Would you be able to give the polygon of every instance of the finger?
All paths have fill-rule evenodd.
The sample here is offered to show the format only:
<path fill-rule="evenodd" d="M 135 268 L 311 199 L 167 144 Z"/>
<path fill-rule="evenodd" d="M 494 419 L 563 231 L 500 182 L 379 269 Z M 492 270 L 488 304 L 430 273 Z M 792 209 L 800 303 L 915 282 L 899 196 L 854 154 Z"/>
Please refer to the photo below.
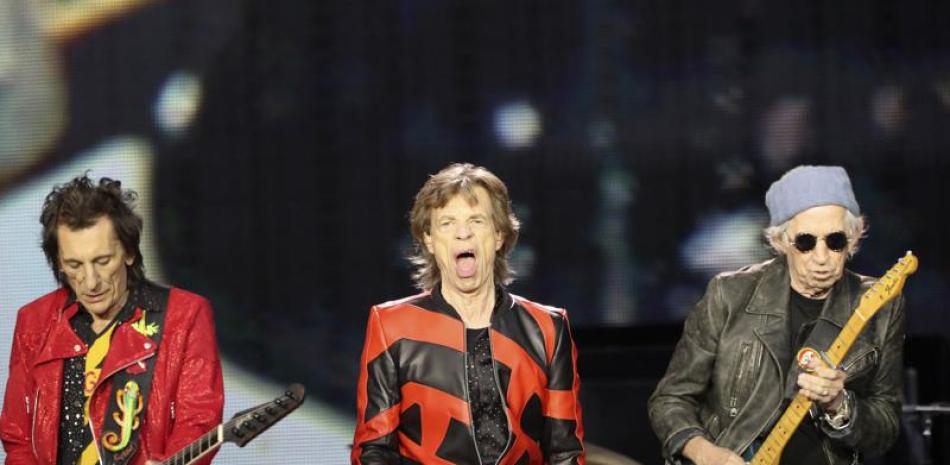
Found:
<path fill-rule="evenodd" d="M 798 380 L 798 385 L 803 388 L 811 390 L 817 393 L 829 387 L 829 382 L 825 379 L 817 376 L 806 374 L 800 374 Z"/>
<path fill-rule="evenodd" d="M 817 391 L 809 389 L 802 389 L 799 391 L 801 395 L 814 402 L 817 402 L 821 404 L 826 404 L 835 398 L 831 394 L 830 390 L 827 396 L 823 391 Z"/>
<path fill-rule="evenodd" d="M 828 379 L 837 379 L 843 377 L 844 373 L 843 371 L 826 367 L 821 367 L 816 369 L 814 374 L 821 378 Z"/>
<path fill-rule="evenodd" d="M 821 378 L 811 374 L 805 373 L 801 373 L 798 377 L 798 382 L 799 386 L 805 387 L 809 387 L 814 385 L 819 382 Z"/>

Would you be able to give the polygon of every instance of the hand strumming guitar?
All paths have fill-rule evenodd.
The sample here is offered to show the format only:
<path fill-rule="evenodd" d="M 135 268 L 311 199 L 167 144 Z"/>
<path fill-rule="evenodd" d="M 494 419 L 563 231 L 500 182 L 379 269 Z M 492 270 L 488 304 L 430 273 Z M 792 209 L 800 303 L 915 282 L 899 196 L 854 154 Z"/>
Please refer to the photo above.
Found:
<path fill-rule="evenodd" d="M 717 446 L 702 436 L 697 436 L 690 439 L 683 448 L 683 455 L 697 465 L 745 465 L 743 459 L 732 451 L 728 449 Z"/>

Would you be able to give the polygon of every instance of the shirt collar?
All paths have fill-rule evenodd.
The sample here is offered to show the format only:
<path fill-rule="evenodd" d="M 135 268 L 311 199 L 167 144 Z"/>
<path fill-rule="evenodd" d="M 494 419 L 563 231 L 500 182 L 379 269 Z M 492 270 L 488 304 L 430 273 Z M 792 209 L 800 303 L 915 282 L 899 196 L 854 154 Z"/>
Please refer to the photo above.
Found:
<path fill-rule="evenodd" d="M 130 285 L 129 289 L 130 293 L 127 301 L 117 316 L 117 319 L 124 320 L 128 318 L 136 308 L 140 308 L 144 311 L 149 311 L 153 312 L 162 310 L 155 301 L 147 283 L 140 283 L 137 285 Z M 67 287 L 68 294 L 62 308 L 64 310 L 77 303 L 76 293 L 71 288 Z"/>

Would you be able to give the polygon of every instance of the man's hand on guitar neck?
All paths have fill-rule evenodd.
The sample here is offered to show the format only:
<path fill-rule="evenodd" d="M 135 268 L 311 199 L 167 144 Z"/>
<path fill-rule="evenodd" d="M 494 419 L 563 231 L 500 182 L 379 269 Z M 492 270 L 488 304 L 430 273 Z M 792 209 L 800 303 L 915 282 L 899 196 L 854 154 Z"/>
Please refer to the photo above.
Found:
<path fill-rule="evenodd" d="M 813 373 L 801 373 L 797 381 L 801 394 L 818 404 L 824 412 L 835 412 L 839 409 L 844 398 L 844 389 L 847 373 L 841 370 L 832 369 L 817 360 L 812 360 L 809 367 Z"/>
<path fill-rule="evenodd" d="M 743 459 L 732 451 L 728 449 L 717 446 L 702 436 L 697 436 L 690 439 L 683 448 L 682 455 L 697 465 L 745 465 Z"/>

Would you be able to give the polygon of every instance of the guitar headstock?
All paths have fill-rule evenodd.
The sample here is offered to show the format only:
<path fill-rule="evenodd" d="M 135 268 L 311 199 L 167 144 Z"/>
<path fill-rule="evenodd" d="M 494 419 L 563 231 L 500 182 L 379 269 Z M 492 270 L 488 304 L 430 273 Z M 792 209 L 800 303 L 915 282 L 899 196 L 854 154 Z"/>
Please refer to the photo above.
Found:
<path fill-rule="evenodd" d="M 908 276 L 914 273 L 918 267 L 918 258 L 909 250 L 905 256 L 898 260 L 898 263 L 888 270 L 883 277 L 866 292 L 862 298 L 862 303 L 877 300 L 875 301 L 885 302 L 893 298 L 901 292 Z"/>
<path fill-rule="evenodd" d="M 284 394 L 269 402 L 238 412 L 228 422 L 223 425 L 223 441 L 230 442 L 242 447 L 301 405 L 305 398 L 305 389 L 303 385 L 296 383 L 289 386 Z"/>

